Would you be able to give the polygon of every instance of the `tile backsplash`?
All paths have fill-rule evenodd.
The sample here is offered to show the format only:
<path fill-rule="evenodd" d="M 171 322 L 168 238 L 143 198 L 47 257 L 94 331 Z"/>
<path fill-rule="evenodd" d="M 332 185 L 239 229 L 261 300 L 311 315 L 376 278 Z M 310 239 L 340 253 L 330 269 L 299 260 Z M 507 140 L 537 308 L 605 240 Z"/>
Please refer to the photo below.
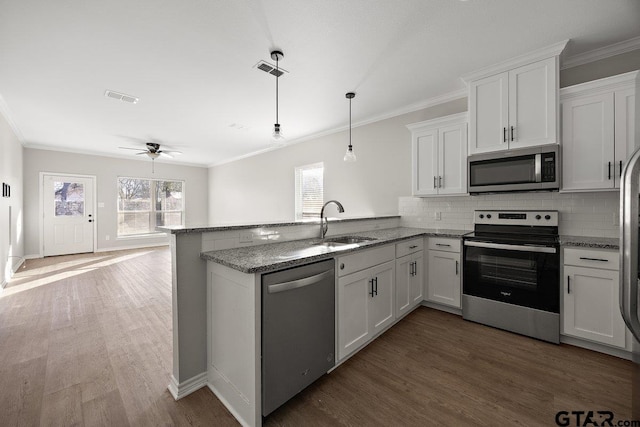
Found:
<path fill-rule="evenodd" d="M 401 217 L 401 225 L 408 227 L 473 230 L 473 211 L 480 209 L 500 209 L 531 210 L 542 209 L 559 211 L 559 234 L 564 235 L 607 237 L 619 237 L 619 191 L 608 191 L 606 192 L 571 193 L 552 192 L 496 194 L 472 196 L 431 197 L 427 198 L 399 197 L 399 213 Z M 435 219 L 439 214 L 440 220 Z"/>

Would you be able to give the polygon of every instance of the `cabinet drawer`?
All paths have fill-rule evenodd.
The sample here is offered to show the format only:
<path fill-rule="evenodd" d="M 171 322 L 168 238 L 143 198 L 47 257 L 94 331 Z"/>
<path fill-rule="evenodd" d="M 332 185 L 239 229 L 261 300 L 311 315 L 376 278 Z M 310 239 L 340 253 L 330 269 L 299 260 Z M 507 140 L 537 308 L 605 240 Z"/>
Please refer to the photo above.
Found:
<path fill-rule="evenodd" d="M 434 250 L 438 250 L 450 252 L 460 252 L 460 239 L 442 238 L 429 238 L 429 249 Z"/>
<path fill-rule="evenodd" d="M 338 275 L 341 276 L 362 270 L 386 262 L 391 261 L 395 259 L 395 246 L 391 244 L 389 245 L 344 256 L 338 258 Z"/>
<path fill-rule="evenodd" d="M 406 255 L 419 251 L 423 250 L 424 244 L 424 238 L 419 238 L 401 242 L 396 244 L 396 258 L 400 258 Z"/>
<path fill-rule="evenodd" d="M 594 250 L 588 249 L 580 249 L 564 248 L 564 264 L 576 266 L 597 268 L 611 270 L 619 270 L 619 253 L 616 251 Z"/>

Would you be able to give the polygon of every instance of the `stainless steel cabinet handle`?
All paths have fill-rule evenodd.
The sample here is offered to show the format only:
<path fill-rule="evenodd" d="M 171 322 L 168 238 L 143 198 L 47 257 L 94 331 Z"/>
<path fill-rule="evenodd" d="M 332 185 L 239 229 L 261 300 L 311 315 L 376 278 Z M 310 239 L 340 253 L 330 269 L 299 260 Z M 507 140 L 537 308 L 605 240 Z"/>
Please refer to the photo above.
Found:
<path fill-rule="evenodd" d="M 271 294 L 290 290 L 307 286 L 317 283 L 330 276 L 334 276 L 334 269 L 316 275 L 296 280 L 267 286 L 268 293 Z"/>
<path fill-rule="evenodd" d="M 441 188 L 442 188 L 442 177 L 440 176 L 438 176 L 438 187 Z"/>
<path fill-rule="evenodd" d="M 611 177 L 611 162 L 608 162 L 608 178 L 610 181 Z"/>
<path fill-rule="evenodd" d="M 602 262 L 609 262 L 609 260 L 607 259 L 596 258 L 584 257 L 580 257 L 581 260 L 597 261 Z"/>
<path fill-rule="evenodd" d="M 376 277 L 372 280 L 376 283 L 375 284 L 374 292 L 377 297 L 378 293 L 378 278 Z"/>
<path fill-rule="evenodd" d="M 570 280 L 570 276 L 567 276 L 567 286 L 568 284 L 567 289 L 569 295 L 571 292 Z"/>
<path fill-rule="evenodd" d="M 374 284 L 374 279 L 372 278 L 369 282 L 371 285 L 371 292 L 370 290 L 369 295 L 371 295 L 371 297 L 374 297 L 374 287 L 373 282 Z"/>
<path fill-rule="evenodd" d="M 437 186 L 436 176 L 433 177 L 434 182 L 433 187 L 434 189 L 438 187 Z"/>
<path fill-rule="evenodd" d="M 507 142 L 507 137 L 506 132 L 507 134 L 507 128 L 505 127 L 503 127 L 503 142 Z"/>
<path fill-rule="evenodd" d="M 458 275 L 459 273 L 459 262 L 460 261 L 456 260 L 455 265 L 455 274 Z"/>
<path fill-rule="evenodd" d="M 450 244 L 444 244 L 436 243 L 436 246 L 448 247 L 452 247 L 451 246 Z"/>
<path fill-rule="evenodd" d="M 511 126 L 511 136 L 510 140 L 513 141 L 514 141 L 514 128 L 515 127 Z"/>
<path fill-rule="evenodd" d="M 409 246 L 409 249 L 414 249 L 418 247 L 418 245 L 413 245 Z"/>

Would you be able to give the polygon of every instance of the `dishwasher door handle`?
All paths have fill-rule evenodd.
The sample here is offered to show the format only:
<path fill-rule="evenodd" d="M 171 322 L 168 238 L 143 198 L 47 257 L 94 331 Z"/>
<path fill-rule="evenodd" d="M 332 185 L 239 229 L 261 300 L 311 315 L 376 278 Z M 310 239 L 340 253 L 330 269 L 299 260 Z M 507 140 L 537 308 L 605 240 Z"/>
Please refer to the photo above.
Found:
<path fill-rule="evenodd" d="M 308 277 L 292 281 L 280 283 L 268 286 L 267 289 L 269 294 L 277 293 L 286 291 L 311 285 L 319 282 L 323 280 L 328 277 L 331 277 L 335 274 L 333 269 L 332 269 L 313 276 Z"/>

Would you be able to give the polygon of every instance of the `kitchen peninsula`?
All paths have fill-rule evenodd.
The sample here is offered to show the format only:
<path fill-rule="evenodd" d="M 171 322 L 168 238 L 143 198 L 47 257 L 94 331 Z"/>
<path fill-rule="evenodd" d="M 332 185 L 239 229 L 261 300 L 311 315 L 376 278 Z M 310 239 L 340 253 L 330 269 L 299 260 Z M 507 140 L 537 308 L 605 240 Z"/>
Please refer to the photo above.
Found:
<path fill-rule="evenodd" d="M 262 418 L 260 399 L 261 287 L 261 274 L 326 259 L 331 259 L 365 252 L 374 258 L 383 251 L 396 265 L 396 244 L 417 239 L 421 244 L 424 236 L 437 236 L 458 239 L 466 230 L 441 230 L 400 227 L 400 216 L 378 217 L 350 219 L 331 219 L 328 238 L 347 234 L 368 239 L 359 243 L 335 246 L 316 245 L 319 232 L 319 222 L 299 222 L 171 229 L 173 326 L 173 374 L 169 388 L 174 398 L 179 399 L 204 386 L 209 386 L 236 417 L 245 425 L 260 425 Z M 223 294 L 217 294 L 212 308 L 211 287 L 215 276 L 217 290 L 224 289 Z M 214 356 L 216 367 L 212 363 L 212 350 L 216 351 Z"/>

